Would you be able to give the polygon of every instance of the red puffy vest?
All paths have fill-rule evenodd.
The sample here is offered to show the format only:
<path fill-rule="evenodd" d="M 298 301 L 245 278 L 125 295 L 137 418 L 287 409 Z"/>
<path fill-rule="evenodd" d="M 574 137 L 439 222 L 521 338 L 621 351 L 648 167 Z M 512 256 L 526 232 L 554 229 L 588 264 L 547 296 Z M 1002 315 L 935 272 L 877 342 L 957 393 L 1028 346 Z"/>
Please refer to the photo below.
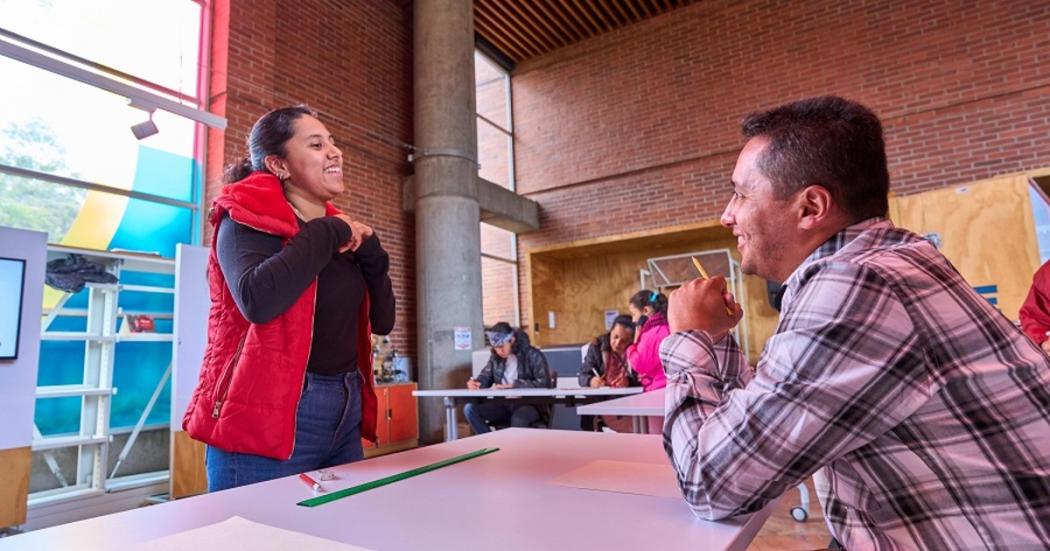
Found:
<path fill-rule="evenodd" d="M 280 180 L 266 172 L 255 172 L 243 180 L 225 187 L 213 203 L 209 219 L 214 228 L 208 270 L 211 305 L 208 324 L 208 341 L 198 383 L 183 419 L 183 428 L 192 438 L 227 451 L 259 455 L 281 460 L 288 460 L 293 453 L 297 408 L 304 382 L 311 344 L 317 283 L 316 279 L 288 310 L 266 324 L 252 324 L 243 317 L 235 303 L 219 266 L 215 246 L 218 225 L 224 215 L 243 225 L 280 237 L 285 243 L 299 231 L 297 218 L 283 194 Z M 373 379 L 367 291 L 359 315 L 357 346 L 358 367 L 362 375 L 362 437 L 376 440 L 377 402 Z M 338 210 L 330 202 L 326 205 L 327 215 L 339 214 Z"/>

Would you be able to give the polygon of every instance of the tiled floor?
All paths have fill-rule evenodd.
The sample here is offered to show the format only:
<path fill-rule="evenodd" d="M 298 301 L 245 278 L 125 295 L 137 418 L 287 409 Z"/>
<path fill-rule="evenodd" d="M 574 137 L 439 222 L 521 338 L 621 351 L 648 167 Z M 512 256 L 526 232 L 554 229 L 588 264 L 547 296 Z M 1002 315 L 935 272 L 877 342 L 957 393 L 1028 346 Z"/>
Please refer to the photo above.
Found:
<path fill-rule="evenodd" d="M 784 496 L 748 549 L 752 551 L 789 551 L 826 549 L 831 539 L 823 519 L 820 506 L 813 487 L 812 480 L 807 480 L 810 497 L 810 504 L 808 510 L 809 518 L 804 522 L 797 522 L 790 515 L 791 508 L 799 504 L 798 491 L 793 490 Z"/>

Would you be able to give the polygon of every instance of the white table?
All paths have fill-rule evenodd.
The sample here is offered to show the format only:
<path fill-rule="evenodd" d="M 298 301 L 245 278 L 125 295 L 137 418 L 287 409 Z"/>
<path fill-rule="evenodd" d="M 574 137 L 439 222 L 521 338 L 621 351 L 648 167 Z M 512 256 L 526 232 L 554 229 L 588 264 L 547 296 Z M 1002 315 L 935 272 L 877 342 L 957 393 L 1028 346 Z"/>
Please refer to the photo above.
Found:
<path fill-rule="evenodd" d="M 446 411 L 446 442 L 458 439 L 457 420 L 455 405 L 479 398 L 518 399 L 525 403 L 540 403 L 547 404 L 562 403 L 571 407 L 615 397 L 641 393 L 642 389 L 638 387 L 612 388 L 611 387 L 581 388 L 529 388 L 495 389 L 489 388 L 474 390 L 463 388 L 435 390 L 413 390 L 413 397 L 442 397 Z"/>
<path fill-rule="evenodd" d="M 652 391 L 577 407 L 577 413 L 581 415 L 620 415 L 632 417 L 634 433 L 648 433 L 648 426 L 647 417 L 663 417 L 665 413 L 664 406 L 664 389 L 658 389 Z"/>
<path fill-rule="evenodd" d="M 648 434 L 648 426 L 647 417 L 664 417 L 665 413 L 664 394 L 664 389 L 658 389 L 649 392 L 577 407 L 577 413 L 581 415 L 624 415 L 632 417 L 634 432 Z M 804 483 L 798 486 L 800 497 L 800 502 L 798 506 L 792 508 L 791 514 L 794 519 L 800 522 L 807 520 L 810 500 L 808 489 Z"/>
<path fill-rule="evenodd" d="M 546 483 L 552 479 L 601 459 L 662 465 L 671 470 L 657 436 L 548 430 L 510 429 L 367 460 L 334 469 L 339 479 L 325 483 L 330 492 L 486 447 L 500 447 L 499 451 L 313 508 L 294 505 L 312 494 L 295 476 L 110 515 L 0 539 L 0 550 L 84 549 L 117 551 L 133 544 L 222 521 L 234 515 L 261 523 L 377 550 L 442 549 L 514 551 L 557 548 L 615 550 L 654 549 L 669 550 L 744 549 L 765 521 L 774 504 L 749 517 L 711 523 L 696 518 L 680 497 L 659 497 L 573 488 Z M 525 515 L 509 523 L 507 513 Z"/>

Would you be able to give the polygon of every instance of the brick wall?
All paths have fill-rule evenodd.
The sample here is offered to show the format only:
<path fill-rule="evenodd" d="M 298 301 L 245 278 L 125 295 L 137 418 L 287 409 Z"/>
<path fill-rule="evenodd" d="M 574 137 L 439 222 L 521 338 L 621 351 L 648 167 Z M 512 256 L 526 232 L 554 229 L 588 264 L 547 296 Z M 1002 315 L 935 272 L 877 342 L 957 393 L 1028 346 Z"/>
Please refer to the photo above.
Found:
<path fill-rule="evenodd" d="M 411 4 L 408 0 L 359 0 L 282 2 L 275 0 L 223 0 L 215 3 L 212 86 L 212 109 L 226 115 L 229 125 L 225 132 L 210 132 L 206 191 L 208 202 L 221 189 L 221 165 L 244 157 L 246 133 L 257 118 L 271 108 L 304 102 L 319 112 L 321 120 L 336 137 L 344 155 L 344 173 L 349 191 L 334 202 L 347 213 L 373 226 L 391 257 L 391 276 L 397 303 L 397 323 L 391 338 L 398 350 L 415 358 L 416 334 L 414 217 L 401 209 L 401 181 L 410 169 L 400 144 L 411 142 L 412 115 Z"/>
<path fill-rule="evenodd" d="M 693 222 L 718 216 L 728 196 L 728 181 L 740 145 L 738 122 L 745 113 L 813 95 L 832 93 L 859 100 L 875 110 L 884 120 L 894 191 L 903 195 L 1050 164 L 1050 3 L 1019 0 L 996 2 L 927 1 L 793 2 L 710 0 L 521 63 L 513 76 L 518 191 L 541 203 L 541 230 L 520 236 L 521 248 Z M 522 295 L 527 295 L 524 272 L 520 277 Z"/>

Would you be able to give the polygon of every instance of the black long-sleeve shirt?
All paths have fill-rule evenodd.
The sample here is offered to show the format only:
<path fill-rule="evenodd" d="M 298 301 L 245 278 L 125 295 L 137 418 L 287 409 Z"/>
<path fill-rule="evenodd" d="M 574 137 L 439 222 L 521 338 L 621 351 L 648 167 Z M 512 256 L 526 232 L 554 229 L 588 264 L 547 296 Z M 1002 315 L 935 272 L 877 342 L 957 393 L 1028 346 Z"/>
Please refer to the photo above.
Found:
<path fill-rule="evenodd" d="M 374 235 L 364 241 L 356 252 L 338 253 L 338 248 L 349 240 L 352 230 L 336 217 L 323 217 L 307 222 L 299 221 L 301 230 L 283 247 L 281 238 L 239 224 L 227 217 L 220 222 L 216 245 L 219 264 L 238 308 L 248 321 L 259 324 L 270 321 L 291 307 L 316 277 L 318 281 L 311 351 L 307 371 L 323 374 L 338 374 L 356 369 L 358 316 L 366 287 L 371 299 L 369 314 L 373 334 L 386 335 L 393 329 L 395 318 L 395 300 L 389 275 L 389 258 Z"/>

